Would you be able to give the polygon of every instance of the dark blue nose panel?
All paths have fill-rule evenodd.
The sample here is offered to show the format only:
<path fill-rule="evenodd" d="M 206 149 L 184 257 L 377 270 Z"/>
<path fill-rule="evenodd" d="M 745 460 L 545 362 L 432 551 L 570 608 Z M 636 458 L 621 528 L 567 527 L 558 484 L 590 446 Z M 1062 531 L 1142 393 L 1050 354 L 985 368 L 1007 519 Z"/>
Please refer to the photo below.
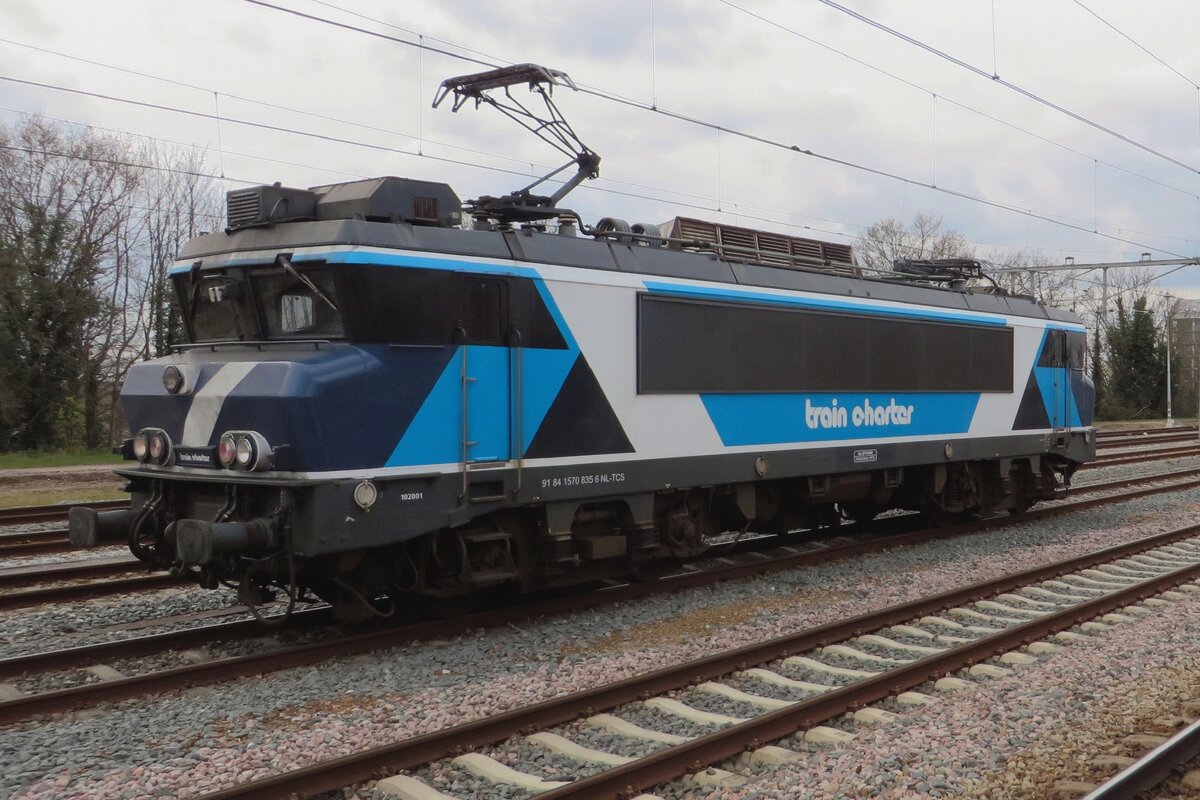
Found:
<path fill-rule="evenodd" d="M 132 431 L 148 426 L 164 428 L 176 443 L 183 441 L 185 431 L 208 431 L 207 441 L 189 444 L 213 446 L 225 430 L 256 430 L 278 449 L 276 468 L 281 470 L 320 471 L 381 467 L 449 361 L 455 348 L 396 348 L 370 345 L 339 347 L 333 350 L 269 351 L 242 354 L 234 350 L 204 353 L 193 351 L 182 356 L 139 365 L 132 370 L 121 397 Z M 186 395 L 170 396 L 162 386 L 161 373 L 167 363 L 177 363 L 202 377 Z M 235 370 L 235 382 L 217 395 L 205 396 L 204 387 L 224 383 L 230 373 L 218 374 L 222 368 Z M 202 427 L 196 423 L 205 413 L 215 415 Z M 206 354 L 214 362 L 202 362 Z"/>

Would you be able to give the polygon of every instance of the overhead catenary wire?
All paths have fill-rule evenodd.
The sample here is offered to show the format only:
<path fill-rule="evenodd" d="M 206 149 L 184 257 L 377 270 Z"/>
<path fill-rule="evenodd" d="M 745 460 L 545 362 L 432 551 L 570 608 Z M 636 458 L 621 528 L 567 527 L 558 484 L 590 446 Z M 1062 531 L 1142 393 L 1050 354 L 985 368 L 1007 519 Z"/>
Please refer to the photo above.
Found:
<path fill-rule="evenodd" d="M 125 68 L 56 51 L 6 39 L 0 39 L 0 42 L 16 45 L 94 65 L 169 83 L 206 92 L 217 93 L 217 90 L 185 82 L 154 75 L 144 72 Z M 281 105 L 262 100 L 229 93 L 221 92 L 225 96 L 247 102 L 327 120 L 406 137 L 417 139 L 418 143 L 418 154 L 420 154 L 420 135 L 416 137 L 406 133 L 387 129 L 304 110 Z M 321 2 L 319 4 L 327 7 L 336 9 L 355 16 L 417 35 L 420 40 L 416 43 L 408 42 L 405 43 L 421 49 L 433 49 L 437 52 L 449 52 L 438 48 L 428 48 L 423 43 L 425 38 L 435 41 L 440 41 L 450 46 L 480 54 L 486 58 L 495 58 L 450 42 L 434 37 L 428 37 L 418 32 L 349 10 L 331 3 Z M 653 191 L 658 191 L 676 195 L 706 200 L 710 199 L 702 196 L 665 188 L 649 186 L 632 182 L 615 180 L 608 178 L 600 179 L 607 183 L 615 183 L 619 185 L 628 185 Z M 1018 126 L 1013 126 L 1009 123 L 953 101 L 949 101 L 959 106 L 983 115 L 1014 128 L 1085 157 L 1089 157 L 1084 154 L 1034 133 L 1026 131 Z M 754 206 L 747 204 L 738 204 L 745 208 L 754 208 L 775 213 L 782 213 L 791 216 L 797 216 L 825 221 L 843 225 L 854 225 L 854 223 L 847 223 L 835 220 L 830 220 L 812 215 L 801 214 Z M 433 142 L 443 146 L 477 154 L 514 161 L 519 160 L 502 155 L 459 146 L 443 142 Z M 1140 174 L 1106 162 L 1102 162 L 1111 167 L 1139 177 L 1167 188 L 1186 193 L 1185 191 Z M 1158 237 L 1175 239 L 1189 244 L 1192 240 L 1185 237 L 1178 237 L 1160 233 L 1127 229 L 1140 234 Z M 869 67 L 886 73 L 897 79 L 909 84 L 923 91 L 929 91 L 899 77 L 864 62 L 859 62 Z M 1072 218 L 1066 215 L 1059 215 L 1048 212 L 1042 212 L 1047 215 L 1082 223 L 1090 222 L 1086 220 Z M 709 210 L 721 211 L 719 199 L 716 208 L 709 209 L 709 207 L 692 205 L 691 207 Z M 852 59 L 858 61 L 852 57 L 833 49 L 833 51 Z M 830 50 L 828 46 L 810 39 L 810 40 Z M 467 59 L 479 63 L 491 63 L 473 59 Z M 1194 197 L 1200 205 L 1200 196 L 1190 195 Z M 646 198 L 655 200 L 662 201 L 658 198 Z M 318 20 L 323 19 L 318 17 L 311 17 Z M 472 162 L 457 162 L 469 164 Z M 1139 246 L 1149 246 L 1135 243 Z M 264 4 L 270 7 L 275 8 L 269 4 Z M 1055 249 L 1053 248 L 1038 248 L 1042 249 Z M 1075 251 L 1079 248 L 1070 248 Z M 735 8 L 740 7 L 729 4 Z M 300 14 L 306 17 L 312 16 Z M 641 196 L 635 194 L 629 196 Z M 1017 210 L 1014 206 L 1011 210 Z M 590 188 L 595 189 L 592 185 Z M 370 33 L 374 32 L 364 31 Z"/>
<path fill-rule="evenodd" d="M 241 102 L 379 133 L 411 139 L 419 145 L 424 142 L 459 151 L 524 165 L 529 162 L 512 156 L 425 137 L 421 131 L 416 134 L 325 114 L 213 88 L 79 56 L 6 38 L 0 37 L 0 43 L 19 47 L 85 64 L 197 91 L 206 95 L 214 94 Z M 596 180 L 603 183 L 632 187 L 703 200 L 713 199 L 706 196 L 684 191 L 602 176 Z M 552 167 L 533 164 L 532 169 L 545 171 Z M 327 3 L 321 3 L 334 8 L 340 8 Z M 817 219 L 822 218 L 802 215 Z"/>
<path fill-rule="evenodd" d="M 1186 257 L 1163 247 L 1105 233 L 1057 218 L 1049 212 L 1035 212 L 922 181 L 812 152 L 714 124 L 701 121 L 697 123 L 711 130 L 753 139 L 760 142 L 851 167 L 873 174 L 912 184 L 995 208 L 1030 217 L 1099 237 L 1179 257 Z M 222 122 L 282 133 L 312 138 L 324 141 L 411 156 L 447 163 L 525 177 L 524 172 L 425 153 L 418 153 L 400 148 L 234 117 L 224 116 Z M 1 75 L 0 80 L 57 91 L 211 120 L 216 116 L 211 113 L 42 82 Z M 663 202 L 694 209 L 722 212 L 722 208 L 653 197 L 637 193 L 584 184 L 588 190 L 621 196 Z M 750 218 L 786 225 L 777 220 L 751 215 L 744 215 Z M 818 230 L 810 226 L 790 226 Z M 1187 241 L 1181 237 L 1162 236 Z M 658 113 L 675 114 L 658 109 Z"/>
<path fill-rule="evenodd" d="M 79 56 L 0 37 L 0 43 L 12 45 L 70 60 L 201 92 L 205 94 L 214 93 L 243 102 L 381 133 L 418 140 L 418 155 L 422 155 L 419 141 L 424 141 L 454 150 L 525 164 L 522 160 L 505 155 L 426 138 L 422 136 L 415 137 L 409 133 L 284 105 L 253 97 L 221 91 L 217 89 Z M 644 198 L 660 202 L 672 202 L 692 208 L 721 212 L 721 205 L 718 199 L 689 192 L 630 181 L 601 177 L 599 183 L 626 186 L 714 203 L 710 206 L 681 203 L 676 200 L 667 201 L 663 198 Z M 846 58 L 922 91 L 930 91 L 910 81 L 863 61 L 794 30 L 728 2 L 721 0 L 732 7 Z M 815 215 L 766 207 L 743 202 L 733 202 L 737 207 L 864 229 L 867 225 L 831 219 Z M 1092 158 L 1086 154 L 1030 131 L 942 96 L 942 100 L 1005 125 L 1086 158 Z M 425 36 L 415 31 L 345 9 L 332 3 L 320 2 L 321 5 L 340 10 L 352 15 L 459 48 L 463 46 L 432 37 Z M 1149 182 L 1194 197 L 1200 210 L 1200 196 L 1191 194 L 1186 191 L 1103 160 L 1093 159 L 1113 169 L 1128 173 Z M 221 153 L 249 158 L 257 158 L 278 163 L 346 174 L 354 174 L 320 167 L 224 150 L 222 145 Z M 1027 240 L 1025 245 L 999 245 L 983 242 L 974 243 L 987 246 L 1019 247 L 1028 250 L 1058 250 L 1074 252 L 1105 252 L 1068 248 L 1030 247 Z M 1186 237 L 1177 237 L 1155 232 L 1124 228 L 1131 232 L 1155 237 L 1176 239 L 1185 243 L 1195 241 Z M 543 171 L 550 168 L 544 165 L 531 165 L 531 173 L 540 167 Z M 584 187 L 588 189 L 598 188 L 594 182 Z M 471 51 L 486 57 L 492 57 L 475 51 Z M 846 235 L 839 232 L 831 232 L 837 235 Z M 1085 220 L 1072 220 L 1078 222 L 1090 222 Z M 73 121 L 69 121 L 73 124 L 85 124 Z M 759 217 L 765 221 L 777 221 Z M 814 230 L 822 229 L 804 226 Z M 905 196 L 908 191 L 905 183 Z"/>
<path fill-rule="evenodd" d="M 1030 210 L 963 191 L 935 185 L 883 169 L 861 164 L 746 131 L 722 125 L 693 116 L 606 92 L 576 81 L 579 92 L 623 105 L 647 111 L 686 123 L 709 129 L 754 142 L 888 179 L 905 182 L 951 196 L 1012 213 L 1029 216 L 1060 226 L 1108 239 L 1151 249 L 1178 257 L 1188 257 L 1176 252 L 1101 232 L 1081 224 L 1065 222 L 1046 212 Z M 395 36 L 273 4 L 264 0 L 243 0 L 253 5 L 410 47 L 428 46 Z M 473 57 L 461 56 L 443 48 L 431 48 L 442 54 L 490 67 L 498 66 Z"/>
<path fill-rule="evenodd" d="M 1019 94 L 1031 100 L 1143 151 L 1195 174 L 1200 174 L 1200 168 L 1182 161 L 1082 114 L 1050 100 L 1031 90 L 986 71 L 912 36 L 892 28 L 873 18 L 849 8 L 833 0 L 817 0 L 825 5 L 918 48 L 987 80 Z"/>
<path fill-rule="evenodd" d="M 730 0 L 717 0 L 722 4 L 741 13 L 868 69 L 909 87 L 932 96 L 936 95 L 939 100 L 1065 151 L 1137 178 L 1154 185 L 1200 200 L 1200 194 L 1111 162 L 1080 150 L 1005 119 L 996 116 L 971 105 L 951 98 L 878 65 L 869 62 L 756 11 L 744 7 Z"/>
<path fill-rule="evenodd" d="M 246 185 L 260 185 L 264 181 L 251 179 L 216 175 L 193 170 L 189 170 L 108 157 L 89 156 L 80 154 L 10 145 L 0 145 L 0 149 L 16 151 L 46 156 L 59 157 L 133 168 L 187 175 Z M 1136 284 L 1122 289 L 1115 289 L 1110 298 L 1116 298 L 1127 292 L 1139 290 L 1144 294 L 1151 294 L 1165 297 L 1169 295 Z M 793 225 L 781 221 L 758 217 L 750 217 L 790 227 L 798 227 L 823 233 L 851 238 L 849 234 L 804 226 Z M 1100 285 L 1099 281 L 1083 277 L 1091 270 L 1082 267 L 1082 275 L 1069 275 L 1070 282 L 1080 282 L 1096 286 Z M 884 275 L 892 274 L 890 270 L 860 267 L 866 271 Z M 1177 267 L 1153 278 L 1158 279 L 1177 271 L 1183 267 Z M 146 207 L 131 205 L 125 207 L 151 210 Z M 205 214 L 204 216 L 220 219 L 220 215 Z M 1033 272 L 1038 271 L 1036 266 L 1032 266 L 1026 271 Z M 901 247 L 915 251 L 916 247 L 900 245 Z M 987 259 L 979 259 L 984 263 L 995 264 Z M 270 161 L 279 161 L 275 159 L 264 159 Z M 987 243 L 971 242 L 980 245 Z M 140 134 L 129 135 L 145 136 Z M 143 137 L 153 139 L 156 137 Z M 355 173 L 342 173 L 352 175 Z"/>
<path fill-rule="evenodd" d="M 1150 49 L 1133 38 L 1080 0 L 1074 0 L 1075 4 L 1081 8 L 1115 33 L 1139 49 L 1155 61 L 1186 82 L 1195 89 L 1200 90 L 1200 85 L 1169 63 L 1154 53 Z"/>

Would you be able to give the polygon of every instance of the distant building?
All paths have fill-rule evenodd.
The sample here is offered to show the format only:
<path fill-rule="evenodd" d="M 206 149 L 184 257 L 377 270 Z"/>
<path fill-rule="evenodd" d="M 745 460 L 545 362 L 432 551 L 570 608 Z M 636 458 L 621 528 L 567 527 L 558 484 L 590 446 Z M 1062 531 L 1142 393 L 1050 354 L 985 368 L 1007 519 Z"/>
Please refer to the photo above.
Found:
<path fill-rule="evenodd" d="M 1200 367 L 1200 300 L 1180 300 L 1171 319 L 1171 348 L 1173 356 L 1173 367 L 1179 372 L 1176 381 L 1176 391 L 1173 398 L 1173 410 L 1176 417 L 1195 416 L 1200 395 L 1200 385 L 1197 380 Z"/>

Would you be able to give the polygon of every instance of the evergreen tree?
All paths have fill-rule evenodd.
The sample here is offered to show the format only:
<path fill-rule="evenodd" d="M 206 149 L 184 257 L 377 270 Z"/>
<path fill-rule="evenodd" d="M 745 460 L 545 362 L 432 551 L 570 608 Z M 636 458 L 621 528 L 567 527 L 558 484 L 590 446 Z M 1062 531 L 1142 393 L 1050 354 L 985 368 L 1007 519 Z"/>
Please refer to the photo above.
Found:
<path fill-rule="evenodd" d="M 1091 353 L 1091 376 L 1094 387 L 1094 406 L 1098 411 L 1104 407 L 1107 392 L 1101 336 L 1102 318 L 1098 317 L 1093 332 L 1093 343 Z"/>
<path fill-rule="evenodd" d="M 1166 352 L 1153 316 L 1147 309 L 1148 298 L 1143 295 L 1135 300 L 1132 307 L 1127 309 L 1123 301 L 1117 298 L 1117 322 L 1109 329 L 1107 337 L 1109 375 L 1102 410 L 1103 417 L 1132 419 L 1165 416 L 1166 382 Z"/>

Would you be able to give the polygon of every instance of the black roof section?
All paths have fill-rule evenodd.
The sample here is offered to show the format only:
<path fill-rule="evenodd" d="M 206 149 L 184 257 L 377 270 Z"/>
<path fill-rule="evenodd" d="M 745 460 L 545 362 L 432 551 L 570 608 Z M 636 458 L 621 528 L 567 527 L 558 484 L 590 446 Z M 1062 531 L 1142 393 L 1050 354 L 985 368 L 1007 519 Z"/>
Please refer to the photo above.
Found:
<path fill-rule="evenodd" d="M 694 252 L 605 240 L 545 233 L 531 228 L 516 230 L 475 230 L 351 219 L 332 219 L 285 223 L 203 235 L 188 242 L 177 259 L 201 263 L 201 269 L 218 268 L 226 264 L 232 254 L 258 250 L 277 252 L 306 247 L 352 245 L 514 261 L 668 277 L 874 299 L 1076 323 L 1082 322 L 1077 315 L 1021 297 L 967 292 L 896 280 L 859 277 L 832 270 L 809 269 L 720 258 L 716 253 Z"/>

